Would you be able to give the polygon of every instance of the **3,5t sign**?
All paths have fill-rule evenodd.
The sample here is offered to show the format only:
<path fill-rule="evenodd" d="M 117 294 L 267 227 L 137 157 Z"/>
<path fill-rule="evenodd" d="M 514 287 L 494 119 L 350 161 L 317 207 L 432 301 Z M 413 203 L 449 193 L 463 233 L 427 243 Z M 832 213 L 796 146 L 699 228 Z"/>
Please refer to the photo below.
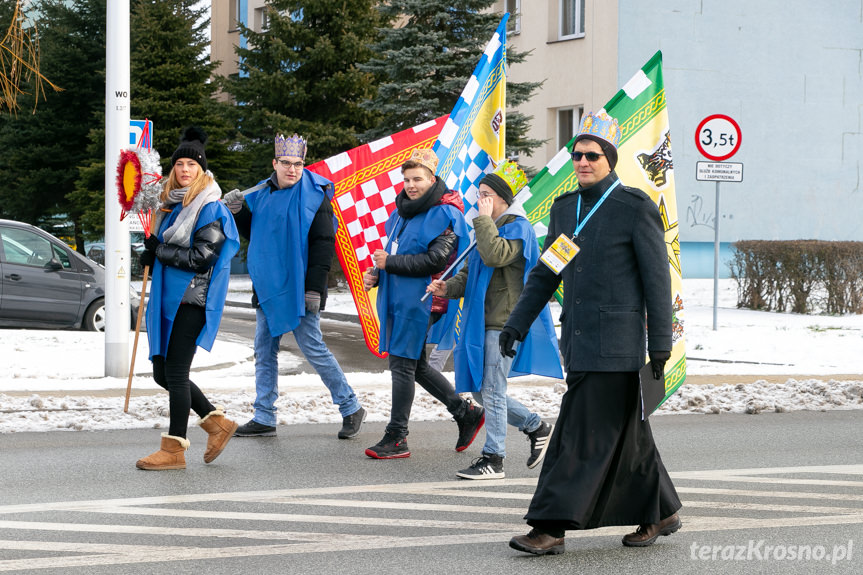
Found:
<path fill-rule="evenodd" d="M 701 121 L 696 130 L 695 137 L 696 146 L 703 156 L 716 162 L 721 162 L 733 156 L 739 149 L 742 137 L 740 128 L 736 121 L 726 115 L 716 114 L 707 117 Z"/>

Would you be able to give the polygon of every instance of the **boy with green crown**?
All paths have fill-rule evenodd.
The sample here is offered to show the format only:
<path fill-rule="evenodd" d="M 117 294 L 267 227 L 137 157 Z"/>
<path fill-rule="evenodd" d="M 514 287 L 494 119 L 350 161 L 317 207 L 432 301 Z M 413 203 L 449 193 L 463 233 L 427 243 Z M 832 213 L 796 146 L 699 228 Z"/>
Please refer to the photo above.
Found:
<path fill-rule="evenodd" d="M 469 467 L 458 472 L 457 476 L 466 479 L 498 479 L 504 477 L 503 464 L 507 424 L 513 425 L 526 434 L 530 440 L 531 452 L 526 464 L 531 469 L 542 461 L 553 427 L 507 394 L 507 376 L 531 373 L 563 379 L 555 331 L 547 305 L 522 342 L 515 357 L 500 355 L 498 343 L 500 333 L 523 289 L 526 276 L 537 261 L 539 253 L 536 235 L 519 203 L 514 203 L 514 196 L 528 183 L 525 174 L 514 162 L 503 162 L 479 183 L 478 216 L 473 220 L 477 249 L 460 272 L 447 281 L 435 280 L 426 289 L 436 295 L 456 299 L 464 297 L 462 331 L 454 353 L 457 392 L 472 392 L 476 400 L 486 409 L 486 440 L 481 456 Z"/>

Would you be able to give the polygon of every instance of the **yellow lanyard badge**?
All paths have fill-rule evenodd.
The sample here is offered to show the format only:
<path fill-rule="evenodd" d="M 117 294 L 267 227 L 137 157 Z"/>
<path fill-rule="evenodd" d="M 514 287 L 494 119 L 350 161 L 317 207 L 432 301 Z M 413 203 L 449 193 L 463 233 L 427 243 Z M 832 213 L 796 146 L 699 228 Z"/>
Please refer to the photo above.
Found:
<path fill-rule="evenodd" d="M 578 253 L 581 249 L 575 242 L 564 234 L 561 234 L 542 255 L 540 259 L 544 264 L 556 274 L 560 274 L 561 272 Z M 581 230 L 590 218 L 607 198 L 613 189 L 621 183 L 619 179 L 612 184 L 586 216 L 583 221 L 579 222 L 581 207 L 581 195 L 578 199 L 576 217 L 577 225 L 573 234 L 573 238 L 577 237 Z"/>

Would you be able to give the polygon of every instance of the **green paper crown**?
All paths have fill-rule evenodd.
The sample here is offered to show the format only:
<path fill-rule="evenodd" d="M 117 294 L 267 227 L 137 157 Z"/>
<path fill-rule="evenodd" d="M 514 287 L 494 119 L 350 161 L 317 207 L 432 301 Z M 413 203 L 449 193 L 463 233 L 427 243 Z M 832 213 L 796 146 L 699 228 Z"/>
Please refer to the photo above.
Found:
<path fill-rule="evenodd" d="M 512 191 L 514 197 L 528 182 L 525 172 L 519 168 L 516 162 L 512 161 L 505 161 L 500 164 L 497 167 L 492 173 L 503 179 L 508 185 Z"/>

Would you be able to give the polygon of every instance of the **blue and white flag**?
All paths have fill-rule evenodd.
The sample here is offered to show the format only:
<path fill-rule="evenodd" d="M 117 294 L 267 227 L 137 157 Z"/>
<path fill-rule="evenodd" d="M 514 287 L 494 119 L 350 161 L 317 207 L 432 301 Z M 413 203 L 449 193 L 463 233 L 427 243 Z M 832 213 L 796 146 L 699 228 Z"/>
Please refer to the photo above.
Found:
<path fill-rule="evenodd" d="M 503 17 L 494 35 L 486 47 L 482 56 L 433 147 L 439 159 L 437 176 L 442 178 L 448 188 L 459 191 L 465 204 L 465 217 L 469 225 L 477 214 L 476 204 L 479 182 L 485 174 L 492 171 L 505 157 L 506 65 L 506 26 L 509 16 L 508 12 Z"/>
<path fill-rule="evenodd" d="M 506 65 L 506 26 L 509 16 L 508 12 L 503 17 L 495 33 L 487 45 L 480 60 L 457 101 L 433 147 L 439 161 L 436 175 L 444 181 L 448 189 L 457 190 L 462 197 L 465 207 L 465 218 L 473 236 L 472 221 L 477 215 L 478 184 L 485 174 L 492 171 L 505 157 Z M 428 341 L 439 344 L 440 349 L 452 349 L 461 332 L 462 303 L 460 300 L 458 311 L 449 322 L 437 321 L 431 329 Z"/>

